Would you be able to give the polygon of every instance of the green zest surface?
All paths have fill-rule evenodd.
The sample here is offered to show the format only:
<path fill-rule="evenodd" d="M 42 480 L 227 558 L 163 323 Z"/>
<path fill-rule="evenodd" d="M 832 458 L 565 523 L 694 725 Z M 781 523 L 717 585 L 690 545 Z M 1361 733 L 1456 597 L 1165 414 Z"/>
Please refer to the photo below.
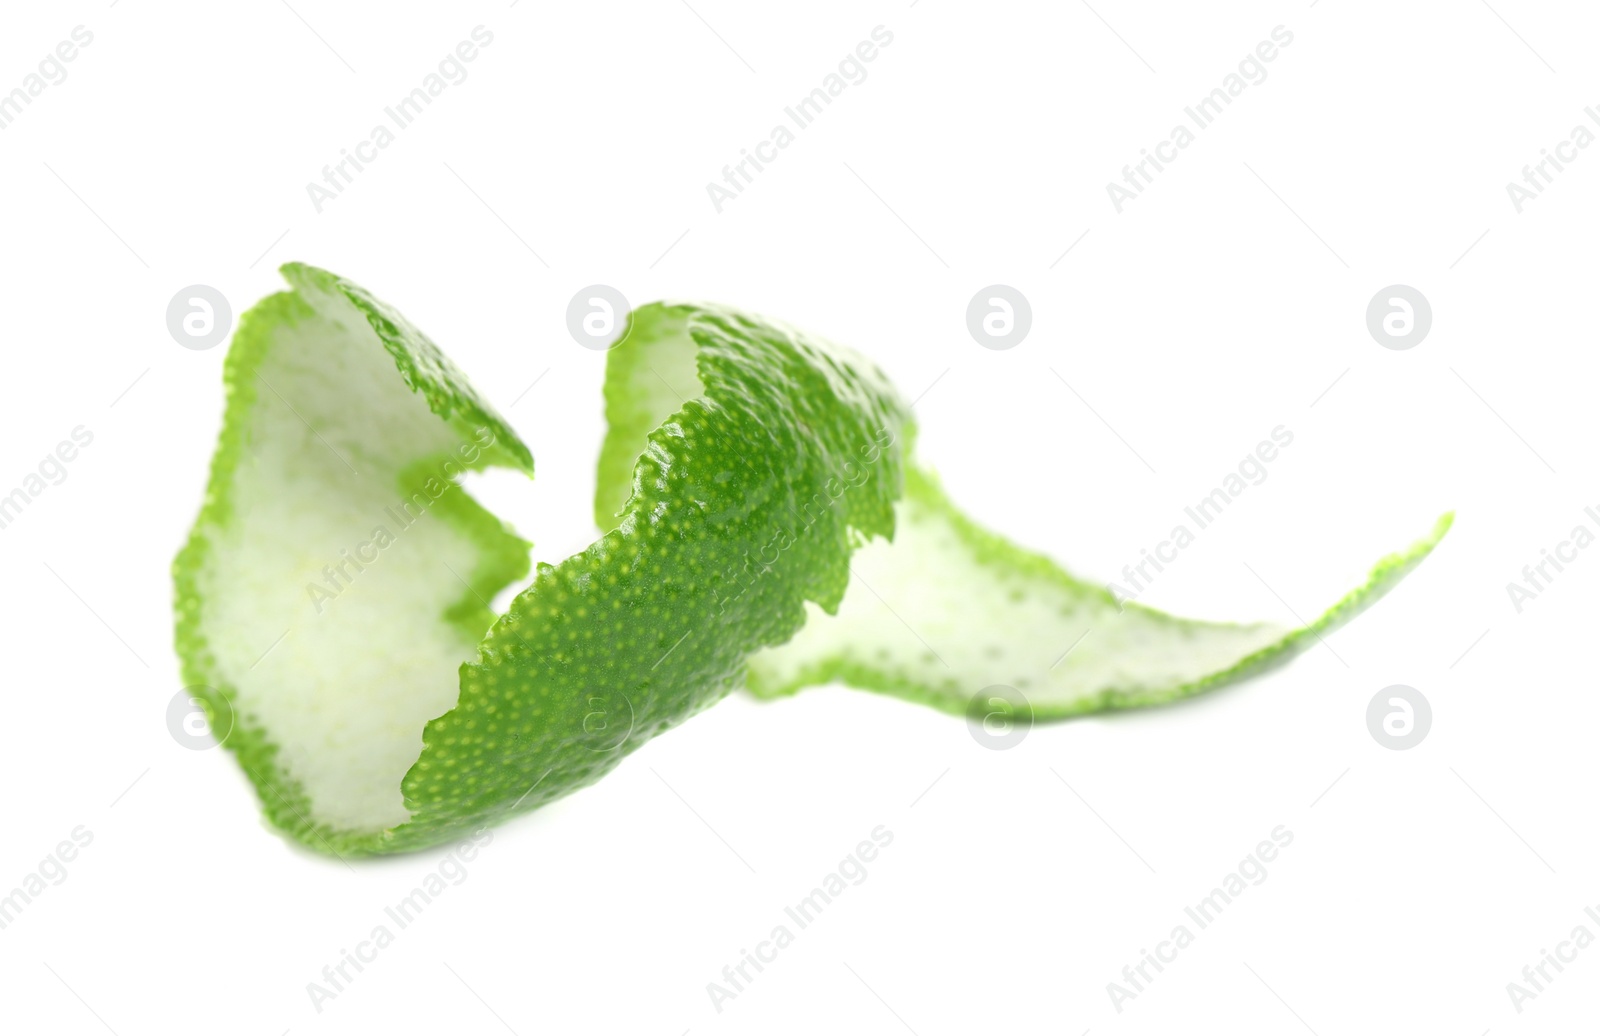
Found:
<path fill-rule="evenodd" d="M 907 455 L 913 432 L 907 408 L 870 362 L 794 330 L 717 306 L 656 304 L 633 311 L 625 338 L 609 353 L 595 518 L 605 534 L 583 553 L 538 570 L 501 616 L 488 605 L 499 591 L 527 579 L 529 544 L 468 497 L 455 480 L 462 472 L 500 465 L 532 474 L 532 455 L 425 335 L 359 287 L 318 269 L 292 263 L 282 271 L 294 290 L 266 298 L 242 318 L 226 363 L 227 411 L 203 510 L 175 566 L 178 646 L 186 679 L 252 780 L 272 824 L 311 848 L 348 855 L 419 849 L 530 809 L 596 781 L 639 745 L 743 685 L 766 697 L 836 680 L 962 713 L 979 690 L 1003 683 L 1022 693 L 1039 719 L 1155 704 L 1207 690 L 1281 662 L 1382 595 L 1429 552 L 1449 526 L 1447 515 L 1425 541 L 1380 563 L 1368 581 L 1306 629 L 1194 622 L 1127 604 L 969 522 Z"/>

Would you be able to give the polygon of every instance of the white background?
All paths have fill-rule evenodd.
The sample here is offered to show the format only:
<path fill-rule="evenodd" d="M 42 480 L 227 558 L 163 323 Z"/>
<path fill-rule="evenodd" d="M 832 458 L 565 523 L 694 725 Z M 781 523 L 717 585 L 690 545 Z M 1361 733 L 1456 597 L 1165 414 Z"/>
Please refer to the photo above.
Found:
<path fill-rule="evenodd" d="M 1600 552 L 1588 551 L 1518 614 L 1505 588 L 1600 503 L 1593 467 L 1593 259 L 1600 149 L 1586 151 L 1518 214 L 1505 191 L 1600 102 L 1593 12 L 1555 2 L 1134 4 L 740 4 L 719 0 L 605 4 L 153 3 L 8 5 L 0 19 L 0 93 L 15 87 L 78 24 L 95 38 L 0 136 L 0 278 L 5 325 L 0 491 L 11 491 L 79 424 L 95 440 L 0 538 L 5 633 L 0 892 L 21 881 L 78 824 L 94 841 L 0 936 L 0 1026 L 16 1032 L 231 1033 L 438 1031 L 693 1033 L 1567 1033 L 1596 1012 L 1600 949 L 1590 947 L 1518 1014 L 1505 987 L 1600 904 L 1593 812 L 1593 625 Z M 1098 580 L 1115 578 L 1280 423 L 1295 441 L 1144 598 L 1188 615 L 1290 622 L 1319 611 L 1452 508 L 1458 524 L 1433 557 L 1372 611 L 1273 675 L 1176 708 L 1036 728 L 1017 749 L 985 751 L 959 720 L 893 699 L 830 687 L 766 705 L 738 695 L 640 750 L 599 785 L 505 826 L 454 886 L 319 1015 L 305 990 L 443 858 L 440 851 L 349 867 L 295 850 L 262 827 L 252 792 L 228 753 L 180 748 L 163 719 L 180 682 L 171 645 L 169 564 L 197 510 L 221 410 L 223 352 L 180 349 L 164 326 L 167 301 L 186 284 L 214 284 L 241 310 L 281 285 L 273 266 L 295 258 L 341 272 L 395 304 L 444 347 L 534 448 L 539 479 L 486 478 L 476 487 L 553 562 L 587 544 L 604 356 L 570 340 L 563 312 L 577 288 L 608 282 L 635 301 L 686 296 L 737 304 L 850 343 L 879 361 L 918 404 L 923 453 L 975 517 Z M 871 869 L 719 1014 L 705 989 L 878 824 L 896 836 Z M 1279 824 L 1295 834 L 1269 871 L 1119 1014 L 1106 989 Z M 705 190 L 880 23 L 895 37 L 853 85 L 720 215 Z M 495 37 L 455 84 L 319 215 L 305 191 L 480 23 Z M 1120 215 L 1105 190 L 1281 24 L 1295 37 L 1254 84 Z M 1032 333 L 1009 352 L 980 349 L 964 328 L 967 300 L 990 283 L 1013 284 L 1032 300 Z M 1364 325 L 1372 295 L 1400 282 L 1431 300 L 1432 332 L 1411 351 L 1381 349 Z M 1366 730 L 1367 701 L 1399 682 L 1432 701 L 1433 731 L 1411 751 L 1386 750 Z"/>

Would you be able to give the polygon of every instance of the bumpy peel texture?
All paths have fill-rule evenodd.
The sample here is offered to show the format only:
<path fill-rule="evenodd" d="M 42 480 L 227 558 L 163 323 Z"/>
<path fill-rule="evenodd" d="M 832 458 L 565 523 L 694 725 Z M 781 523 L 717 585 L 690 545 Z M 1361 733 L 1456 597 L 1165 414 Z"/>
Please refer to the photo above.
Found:
<path fill-rule="evenodd" d="M 960 712 L 984 686 L 1007 683 L 1025 695 L 1036 719 L 1155 704 L 1217 687 L 1281 662 L 1382 595 L 1431 550 L 1450 525 L 1447 515 L 1424 541 L 1379 563 L 1369 580 L 1305 629 L 1197 622 L 1126 604 L 968 521 L 908 455 L 913 432 L 908 409 L 878 370 L 859 356 L 780 325 L 717 306 L 658 303 L 633 311 L 625 338 L 609 353 L 595 518 L 605 533 L 586 551 L 538 571 L 500 616 L 488 602 L 529 575 L 529 545 L 455 483 L 460 473 L 496 465 L 533 474 L 532 454 L 426 336 L 357 285 L 309 266 L 283 267 L 292 290 L 266 298 L 242 318 L 226 363 L 227 408 L 204 507 L 176 563 L 177 641 L 185 676 L 256 787 L 269 821 L 302 844 L 347 856 L 418 849 L 533 808 L 598 780 L 634 748 L 742 686 L 768 697 L 835 680 Z"/>

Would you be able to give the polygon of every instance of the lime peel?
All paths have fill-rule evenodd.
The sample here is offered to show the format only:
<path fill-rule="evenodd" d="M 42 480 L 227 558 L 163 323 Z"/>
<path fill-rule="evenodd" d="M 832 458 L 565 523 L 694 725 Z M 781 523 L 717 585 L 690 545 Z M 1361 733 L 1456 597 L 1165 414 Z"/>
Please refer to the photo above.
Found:
<path fill-rule="evenodd" d="M 975 525 L 948 501 L 933 475 L 911 461 L 911 412 L 874 365 L 802 332 L 719 306 L 659 302 L 636 310 L 608 359 L 595 517 L 605 534 L 584 552 L 540 569 L 498 617 L 488 602 L 529 575 L 529 544 L 455 483 L 462 472 L 496 466 L 533 474 L 532 453 L 426 336 L 361 287 L 314 267 L 291 263 L 281 270 L 293 290 L 269 296 L 242 317 L 225 365 L 227 406 L 202 513 L 174 564 L 177 646 L 184 674 L 243 765 L 273 826 L 313 849 L 349 856 L 422 849 L 530 810 L 599 779 L 633 749 L 742 686 L 765 698 L 836 680 L 962 713 L 975 691 L 1002 682 L 1023 692 L 1038 719 L 1157 704 L 1221 686 L 1279 664 L 1377 599 L 1425 557 L 1450 526 L 1448 514 L 1420 544 L 1380 562 L 1366 582 L 1304 629 L 1191 621 L 1130 604 Z"/>

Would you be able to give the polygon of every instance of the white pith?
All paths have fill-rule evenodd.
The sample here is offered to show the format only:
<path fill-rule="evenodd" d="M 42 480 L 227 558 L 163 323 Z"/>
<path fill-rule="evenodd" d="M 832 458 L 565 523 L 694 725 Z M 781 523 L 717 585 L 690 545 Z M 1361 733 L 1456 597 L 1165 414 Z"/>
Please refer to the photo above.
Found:
<path fill-rule="evenodd" d="M 1231 668 L 1244 658 L 1281 640 L 1290 631 L 1274 624 L 1235 626 L 1193 622 L 1129 607 L 1120 611 L 1096 590 L 1070 584 L 1000 558 L 980 556 L 944 513 L 908 496 L 897 503 L 895 542 L 875 539 L 852 555 L 852 581 L 835 617 L 808 603 L 806 624 L 789 643 L 754 654 L 749 665 L 754 688 L 787 688 L 806 671 L 834 660 L 846 660 L 903 685 L 925 688 L 961 708 L 972 695 L 996 684 L 1018 689 L 1035 708 L 1066 709 L 1106 692 L 1163 692 Z"/>
<path fill-rule="evenodd" d="M 407 821 L 400 780 L 421 754 L 423 725 L 457 704 L 459 664 L 475 657 L 479 635 L 470 635 L 442 617 L 445 607 L 461 598 L 479 557 L 476 545 L 437 514 L 435 501 L 421 483 L 402 488 L 400 474 L 420 462 L 441 481 L 458 468 L 444 465 L 473 435 L 433 415 L 422 397 L 409 389 L 364 316 L 343 298 L 301 286 L 320 316 L 277 329 L 253 380 L 257 403 L 248 417 L 248 446 L 233 474 L 231 521 L 211 534 L 211 561 L 199 575 L 204 629 L 222 679 L 235 689 L 238 720 L 257 726 L 278 749 L 277 763 L 310 797 L 308 820 L 340 830 L 372 831 Z M 313 584 L 334 595 L 313 600 Z M 380 527 L 393 541 L 377 548 Z"/>

